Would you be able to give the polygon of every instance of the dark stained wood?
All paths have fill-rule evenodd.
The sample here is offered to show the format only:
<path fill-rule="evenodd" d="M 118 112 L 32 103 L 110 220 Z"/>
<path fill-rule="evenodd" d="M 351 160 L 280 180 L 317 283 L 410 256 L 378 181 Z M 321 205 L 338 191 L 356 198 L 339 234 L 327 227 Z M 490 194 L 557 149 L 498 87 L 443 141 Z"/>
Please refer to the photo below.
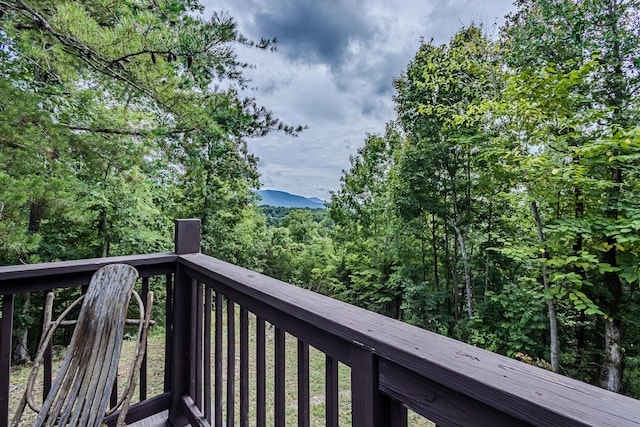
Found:
<path fill-rule="evenodd" d="M 0 331 L 0 423 L 6 422 L 9 418 L 9 404 L 10 368 L 12 345 L 12 336 L 14 304 L 14 299 L 13 295 L 2 295 L 2 327 Z"/>
<path fill-rule="evenodd" d="M 210 425 L 193 400 L 197 387 L 190 391 L 189 380 L 202 376 L 190 371 L 197 363 L 192 364 L 188 354 L 199 352 L 191 343 L 206 341 L 207 329 L 200 338 L 193 335 L 191 311 L 195 296 L 191 292 L 191 279 L 197 280 L 240 305 L 240 426 L 265 425 L 265 320 L 276 327 L 276 339 L 286 332 L 298 337 L 298 426 L 309 426 L 308 343 L 327 354 L 327 411 L 331 405 L 337 409 L 338 395 L 329 393 L 337 383 L 338 360 L 352 367 L 353 425 L 371 425 L 371 408 L 376 414 L 386 407 L 388 415 L 378 419 L 373 415 L 374 423 L 402 427 L 407 425 L 406 406 L 442 425 L 525 425 L 529 423 L 544 426 L 580 425 L 625 426 L 640 425 L 639 401 L 622 396 L 443 337 L 223 262 L 200 254 L 196 223 L 187 221 L 184 227 L 177 226 L 176 249 L 179 254 L 159 254 L 74 261 L 26 266 L 0 267 L 0 291 L 3 303 L 3 322 L 0 334 L 0 426 L 7 420 L 8 372 L 10 348 L 4 344 L 10 342 L 11 328 L 5 328 L 5 306 L 10 294 L 85 285 L 95 270 L 106 263 L 121 262 L 136 266 L 143 278 L 158 274 L 167 275 L 167 342 L 165 378 L 165 390 L 173 391 L 132 406 L 126 421 L 131 422 L 170 408 L 169 418 L 176 425 Z M 257 314 L 257 402 L 248 402 L 248 371 L 249 311 Z M 248 423 L 249 404 L 259 408 L 256 423 Z M 327 425 L 336 425 L 338 420 L 327 417 Z M 207 321 L 200 317 L 193 324 L 204 325 Z M 205 395 L 202 399 L 207 409 L 208 399 Z M 175 271 L 175 285 L 170 279 Z"/>
<path fill-rule="evenodd" d="M 190 396 L 186 395 L 181 398 L 182 403 L 183 411 L 190 426 L 199 427 L 210 427 L 210 425 L 200 410 L 194 402 Z"/>
<path fill-rule="evenodd" d="M 166 275 L 165 278 L 166 300 L 165 305 L 165 349 L 164 356 L 165 354 L 164 375 L 164 391 L 166 392 L 170 391 L 172 366 L 171 348 L 172 342 L 173 320 L 173 275 Z"/>
<path fill-rule="evenodd" d="M 53 362 L 52 343 L 50 342 L 45 349 L 43 363 L 43 380 L 42 401 L 46 400 L 46 397 L 51 389 L 51 385 L 53 372 Z M 49 289 L 44 292 L 45 307 L 43 311 L 43 329 L 42 334 L 45 334 L 44 330 L 49 326 L 52 321 L 52 310 L 47 309 L 47 306 L 52 307 L 54 296 L 50 289 Z"/>
<path fill-rule="evenodd" d="M 212 420 L 212 413 L 211 368 L 211 350 L 212 306 L 212 289 L 208 286 L 205 287 L 204 306 L 204 354 L 203 358 L 204 364 L 204 411 L 205 417 L 210 424 Z"/>
<path fill-rule="evenodd" d="M 248 307 L 252 313 L 273 325 L 282 329 L 324 353 L 329 355 L 343 363 L 349 365 L 350 345 L 348 341 L 343 340 L 328 330 L 324 330 L 293 316 L 285 311 L 279 310 L 242 292 L 242 286 L 232 286 L 217 282 L 208 275 L 203 274 L 194 269 L 188 268 L 188 274 L 210 285 L 243 307 Z"/>
<path fill-rule="evenodd" d="M 174 427 L 187 424 L 182 398 L 189 393 L 190 377 L 186 374 L 190 372 L 189 361 L 189 355 L 191 331 L 190 313 L 191 305 L 191 279 L 185 274 L 183 266 L 178 265 L 175 276 L 173 299 L 173 324 L 171 336 L 171 375 L 170 379 L 171 403 L 169 414 L 169 421 Z"/>
<path fill-rule="evenodd" d="M 215 300 L 215 345 L 214 349 L 215 359 L 215 377 L 214 381 L 215 383 L 214 406 L 215 404 L 214 417 L 214 425 L 218 426 L 222 426 L 223 414 L 223 360 L 224 356 L 223 351 L 223 331 L 224 327 L 223 320 L 223 312 L 224 296 L 220 293 L 216 291 Z"/>
<path fill-rule="evenodd" d="M 275 318 L 275 324 L 295 336 L 304 336 L 312 326 L 323 332 L 330 332 L 332 342 L 345 342 L 367 348 L 381 360 L 390 360 L 410 371 L 415 378 L 422 377 L 523 422 L 534 420 L 541 425 L 583 425 L 585 420 L 594 425 L 632 426 L 640 424 L 640 413 L 637 400 L 614 394 L 590 385 L 474 347 L 309 291 L 289 285 L 281 281 L 199 254 L 180 256 L 180 263 L 186 266 L 189 273 L 219 283 L 221 290 L 234 292 L 233 299 L 253 311 L 255 303 L 256 313 L 263 312 Z M 291 326 L 286 320 L 300 326 L 300 334 Z"/>
<path fill-rule="evenodd" d="M 352 349 L 351 360 L 351 388 L 352 416 L 353 424 L 359 426 L 384 427 L 390 426 L 390 415 L 389 399 L 380 393 L 378 381 L 378 359 L 376 355 L 366 349 L 354 346 Z"/>
<path fill-rule="evenodd" d="M 200 219 L 175 219 L 175 239 L 174 243 L 175 247 L 175 253 L 180 255 L 200 252 Z"/>
<path fill-rule="evenodd" d="M 186 275 L 183 267 L 178 265 L 175 271 L 173 287 L 173 304 L 172 311 L 173 321 L 171 331 L 171 364 L 170 375 L 171 404 L 169 412 L 169 423 L 175 427 L 187 424 L 186 414 L 188 411 L 185 407 L 182 397 L 189 393 L 190 377 L 184 373 L 190 372 L 189 361 L 189 354 L 191 338 L 190 319 L 192 280 Z M 190 221 L 176 220 L 175 225 L 174 248 L 175 254 L 183 254 L 191 252 L 199 252 L 200 233 L 199 228 L 199 221 Z"/>
<path fill-rule="evenodd" d="M 178 255 L 171 253 L 160 253 L 156 254 L 125 256 L 34 264 L 0 267 L 0 287 L 2 294 L 11 294 L 32 292 L 50 289 L 75 287 L 75 286 L 88 284 L 94 272 L 105 265 L 117 263 L 133 265 L 138 271 L 140 277 L 145 277 L 173 273 L 175 269 L 175 263 Z"/>
<path fill-rule="evenodd" d="M 201 283 L 192 278 L 191 288 L 190 309 L 190 337 L 191 337 L 189 349 L 189 394 L 197 406 L 201 409 L 203 404 L 202 399 L 202 373 L 203 369 L 202 364 L 202 343 L 203 333 L 202 331 L 203 325 L 202 321 L 203 317 L 202 303 L 203 305 L 202 291 L 202 287 Z"/>
<path fill-rule="evenodd" d="M 286 403 L 285 398 L 286 394 L 285 359 L 286 355 L 285 350 L 285 332 L 279 328 L 275 328 L 274 351 L 275 358 L 274 377 L 275 375 L 274 394 L 274 407 L 275 411 L 274 415 L 275 427 L 284 427 L 286 419 L 285 417 Z"/>
<path fill-rule="evenodd" d="M 301 340 L 298 340 L 297 360 L 298 382 L 298 427 L 309 427 L 310 423 L 310 400 L 309 377 L 309 345 Z"/>
<path fill-rule="evenodd" d="M 201 411 L 203 410 L 205 402 L 203 397 L 204 385 L 204 362 L 203 358 L 204 336 L 204 326 L 203 322 L 204 316 L 204 285 L 197 281 L 195 298 L 196 310 L 196 321 L 194 329 L 195 335 L 193 338 L 195 341 L 195 353 L 196 357 L 195 366 L 195 385 L 196 383 L 195 393 L 192 397 Z"/>
<path fill-rule="evenodd" d="M 257 397 L 256 402 L 257 418 L 256 423 L 257 427 L 266 427 L 266 385 L 265 336 L 265 320 L 257 317 L 256 322 L 256 391 Z"/>
<path fill-rule="evenodd" d="M 235 328 L 235 303 L 227 298 L 227 377 L 226 382 L 227 386 L 226 397 L 227 406 L 226 411 L 226 425 L 230 427 L 235 427 L 235 391 L 236 375 Z"/>
<path fill-rule="evenodd" d="M 325 365 L 326 365 L 325 380 L 325 400 L 326 418 L 325 422 L 327 427 L 338 427 L 339 400 L 338 397 L 338 361 L 335 359 L 327 355 Z"/>
<path fill-rule="evenodd" d="M 240 386 L 240 427 L 249 427 L 249 361 L 249 314 L 247 309 L 241 306 L 240 311 L 240 350 Z"/>
<path fill-rule="evenodd" d="M 145 351 L 143 358 L 139 378 L 139 393 L 140 401 L 144 401 L 147 397 L 147 354 Z M 141 295 L 143 296 L 142 300 L 145 313 L 147 309 L 147 300 L 146 296 L 149 291 L 149 278 L 145 276 L 142 280 Z"/>
<path fill-rule="evenodd" d="M 390 399 L 389 404 L 389 411 L 390 427 L 407 427 L 408 424 L 407 411 L 406 407 L 403 406 L 403 404 L 396 400 Z"/>
<path fill-rule="evenodd" d="M 156 396 L 130 406 L 126 418 L 126 424 L 132 424 L 141 421 L 155 414 L 160 413 L 169 409 L 171 402 L 171 397 L 169 393 L 164 393 L 164 394 Z M 119 415 L 119 411 L 117 411 L 104 419 L 108 427 L 115 427 Z"/>
<path fill-rule="evenodd" d="M 526 426 L 530 424 L 523 420 L 519 420 L 497 411 L 493 408 L 470 398 L 463 394 L 452 390 L 426 378 L 417 377 L 414 373 L 391 362 L 383 361 L 380 364 L 380 387 L 383 392 L 402 402 L 415 412 L 425 417 L 439 425 L 468 425 L 507 426 Z"/>

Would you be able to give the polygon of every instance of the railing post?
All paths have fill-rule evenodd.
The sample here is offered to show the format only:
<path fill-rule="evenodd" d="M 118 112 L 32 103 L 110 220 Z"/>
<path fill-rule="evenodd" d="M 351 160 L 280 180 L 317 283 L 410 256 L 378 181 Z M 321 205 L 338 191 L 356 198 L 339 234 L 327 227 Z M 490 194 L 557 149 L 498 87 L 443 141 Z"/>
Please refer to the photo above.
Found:
<path fill-rule="evenodd" d="M 175 253 L 181 255 L 200 252 L 200 219 L 175 219 Z"/>
<path fill-rule="evenodd" d="M 190 313 L 192 301 L 192 280 L 186 274 L 182 265 L 178 262 L 176 269 L 173 291 L 173 322 L 171 326 L 171 373 L 170 377 L 171 403 L 169 418 L 170 426 L 181 426 L 187 424 L 182 405 L 182 397 L 189 394 L 190 355 L 189 350 L 191 346 L 191 318 Z M 200 219 L 177 219 L 175 223 L 175 254 L 180 255 L 200 252 Z"/>

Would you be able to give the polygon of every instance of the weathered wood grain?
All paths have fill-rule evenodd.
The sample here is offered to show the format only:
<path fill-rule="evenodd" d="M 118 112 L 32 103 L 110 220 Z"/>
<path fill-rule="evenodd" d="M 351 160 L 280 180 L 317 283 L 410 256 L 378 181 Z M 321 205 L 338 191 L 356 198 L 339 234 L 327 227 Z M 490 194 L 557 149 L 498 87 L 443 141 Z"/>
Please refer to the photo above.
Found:
<path fill-rule="evenodd" d="M 103 267 L 94 274 L 84 299 L 67 354 L 49 393 L 33 426 L 50 426 L 58 422 L 63 425 L 76 426 L 99 426 L 106 412 L 114 380 L 116 376 L 129 298 L 138 274 L 134 267 L 123 264 L 116 264 Z"/>

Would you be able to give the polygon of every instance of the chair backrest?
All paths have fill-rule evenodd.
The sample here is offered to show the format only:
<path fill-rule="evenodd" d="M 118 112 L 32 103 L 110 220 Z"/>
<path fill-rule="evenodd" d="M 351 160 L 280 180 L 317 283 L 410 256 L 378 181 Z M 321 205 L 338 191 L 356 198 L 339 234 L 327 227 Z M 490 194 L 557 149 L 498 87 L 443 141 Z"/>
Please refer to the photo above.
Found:
<path fill-rule="evenodd" d="M 138 274 L 135 268 L 122 264 L 113 264 L 102 267 L 94 274 L 88 287 L 66 356 L 49 393 L 42 406 L 34 426 L 66 425 L 71 426 L 97 426 L 101 424 L 108 406 L 111 393 L 117 374 L 129 299 Z"/>

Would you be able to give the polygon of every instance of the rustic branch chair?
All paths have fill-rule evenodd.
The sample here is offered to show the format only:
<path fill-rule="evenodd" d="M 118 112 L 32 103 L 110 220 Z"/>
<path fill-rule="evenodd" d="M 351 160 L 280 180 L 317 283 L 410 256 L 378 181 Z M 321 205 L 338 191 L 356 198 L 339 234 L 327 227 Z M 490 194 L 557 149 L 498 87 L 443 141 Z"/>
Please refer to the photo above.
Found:
<path fill-rule="evenodd" d="M 145 351 L 153 294 L 149 292 L 145 309 L 139 296 L 133 288 L 138 276 L 136 269 L 126 264 L 112 264 L 100 268 L 93 276 L 86 293 L 71 304 L 55 321 L 51 321 L 53 294 L 47 296 L 43 334 L 23 398 L 12 422 L 12 426 L 18 426 L 26 405 L 38 413 L 34 426 L 101 426 L 105 416 L 121 408 L 117 426 L 125 425 L 125 419 Z M 35 381 L 46 350 L 57 327 L 74 323 L 76 325 L 67 353 L 48 394 L 41 407 L 34 403 L 32 395 Z M 138 324 L 137 345 L 126 385 L 122 396 L 115 407 L 108 410 L 109 401 L 117 374 L 124 333 L 124 324 Z M 140 308 L 140 315 L 138 320 L 126 320 L 129 300 L 132 294 Z M 65 320 L 66 316 L 82 302 L 77 321 Z"/>

